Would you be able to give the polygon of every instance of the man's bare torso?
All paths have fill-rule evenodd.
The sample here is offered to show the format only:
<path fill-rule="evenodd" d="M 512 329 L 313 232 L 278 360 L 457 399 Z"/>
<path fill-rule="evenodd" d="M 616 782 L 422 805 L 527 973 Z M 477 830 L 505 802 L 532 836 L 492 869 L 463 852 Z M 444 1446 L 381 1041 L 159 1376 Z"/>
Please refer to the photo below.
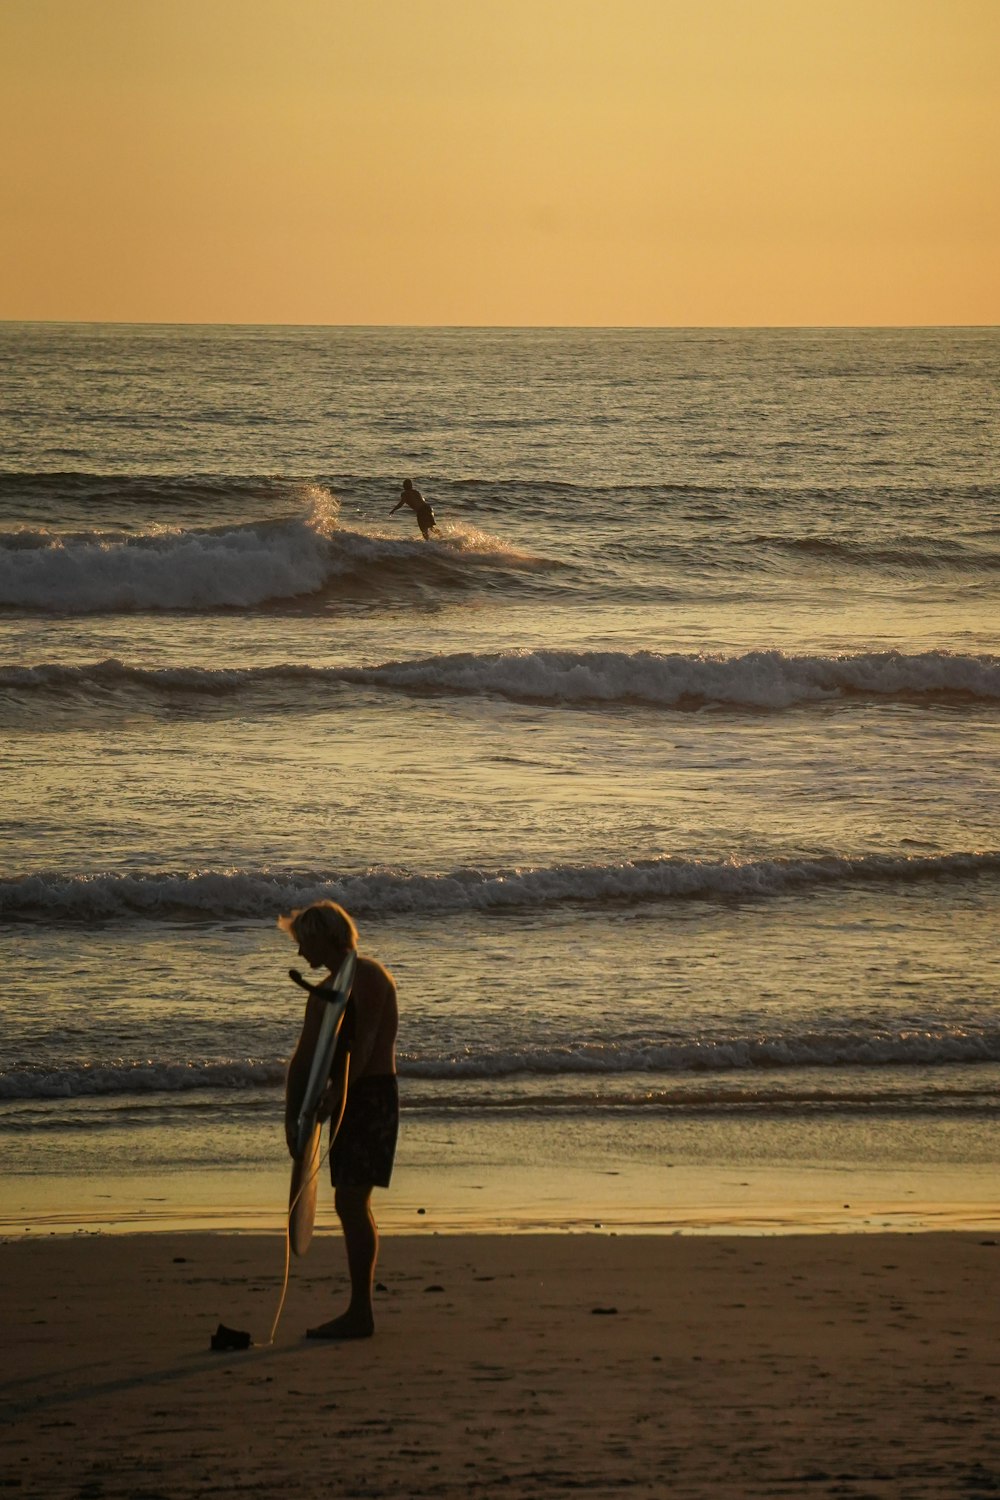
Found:
<path fill-rule="evenodd" d="M 377 960 L 359 956 L 352 993 L 352 1004 L 354 1011 L 354 1033 L 351 1046 L 352 1060 L 351 1074 L 355 1078 L 396 1072 L 395 1043 L 398 1030 L 398 1007 L 396 987 L 392 976 Z"/>

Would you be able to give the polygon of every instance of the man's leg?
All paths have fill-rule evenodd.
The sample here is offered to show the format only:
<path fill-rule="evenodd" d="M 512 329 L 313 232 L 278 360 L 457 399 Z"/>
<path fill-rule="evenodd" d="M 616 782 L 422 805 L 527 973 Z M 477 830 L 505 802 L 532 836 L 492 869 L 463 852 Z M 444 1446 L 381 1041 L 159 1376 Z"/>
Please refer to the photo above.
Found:
<path fill-rule="evenodd" d="M 339 1317 L 308 1331 L 308 1336 L 316 1338 L 351 1339 L 370 1337 L 374 1330 L 372 1294 L 378 1247 L 377 1229 L 371 1210 L 371 1187 L 340 1187 L 335 1189 L 335 1208 L 341 1223 L 345 1241 L 351 1286 L 351 1298 L 347 1311 Z"/>

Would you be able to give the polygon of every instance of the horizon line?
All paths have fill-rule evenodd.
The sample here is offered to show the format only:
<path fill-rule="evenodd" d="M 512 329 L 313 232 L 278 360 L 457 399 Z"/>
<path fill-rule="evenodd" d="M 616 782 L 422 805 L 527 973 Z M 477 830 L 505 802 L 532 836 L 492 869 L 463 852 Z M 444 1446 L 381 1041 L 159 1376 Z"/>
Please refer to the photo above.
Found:
<path fill-rule="evenodd" d="M 975 330 L 983 331 L 1000 328 L 1000 323 L 729 323 L 675 324 L 443 323 L 395 322 L 377 323 L 357 322 L 329 323 L 318 322 L 198 320 L 71 318 L 28 318 L 0 317 L 0 326 L 159 328 L 349 329 L 356 330 L 571 332 L 716 332 L 739 331 L 854 331 Z"/>

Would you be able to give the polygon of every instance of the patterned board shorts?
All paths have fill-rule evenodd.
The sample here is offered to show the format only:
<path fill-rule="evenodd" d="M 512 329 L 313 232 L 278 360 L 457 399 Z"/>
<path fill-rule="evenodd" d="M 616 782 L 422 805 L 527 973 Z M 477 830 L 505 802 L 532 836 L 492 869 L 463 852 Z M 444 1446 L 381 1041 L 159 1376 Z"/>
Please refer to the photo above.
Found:
<path fill-rule="evenodd" d="M 334 1187 L 388 1187 L 391 1179 L 398 1132 L 399 1116 L 398 1082 L 395 1074 L 364 1076 L 349 1083 L 346 1108 L 330 1154 L 331 1176 Z"/>

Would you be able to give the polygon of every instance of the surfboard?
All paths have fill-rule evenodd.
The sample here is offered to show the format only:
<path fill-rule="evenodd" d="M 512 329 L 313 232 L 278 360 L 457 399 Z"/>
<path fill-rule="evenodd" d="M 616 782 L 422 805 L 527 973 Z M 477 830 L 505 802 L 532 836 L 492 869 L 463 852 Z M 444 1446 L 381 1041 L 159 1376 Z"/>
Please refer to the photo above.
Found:
<path fill-rule="evenodd" d="M 292 1249 L 298 1256 L 305 1255 L 311 1242 L 315 1221 L 317 1191 L 321 1162 L 322 1125 L 316 1117 L 319 1103 L 330 1077 L 336 1047 L 353 983 L 357 960 L 356 953 L 349 952 L 339 968 L 331 986 L 312 985 L 296 970 L 289 970 L 290 977 L 301 987 L 324 1002 L 324 1009 L 309 1069 L 307 1082 L 296 1112 L 296 1152 L 293 1161 L 289 1195 L 289 1237 Z"/>

